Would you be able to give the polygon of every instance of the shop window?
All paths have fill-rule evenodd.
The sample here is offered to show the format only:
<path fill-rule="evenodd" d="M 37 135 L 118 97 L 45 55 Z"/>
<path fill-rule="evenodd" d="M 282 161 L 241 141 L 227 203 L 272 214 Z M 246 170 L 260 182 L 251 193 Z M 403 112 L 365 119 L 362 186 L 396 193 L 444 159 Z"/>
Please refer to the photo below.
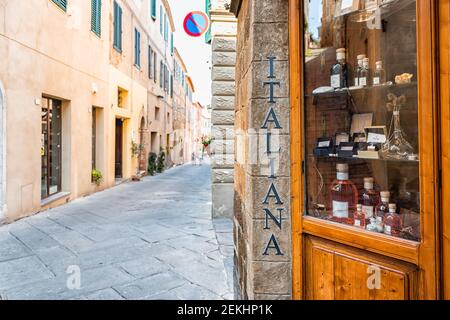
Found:
<path fill-rule="evenodd" d="M 389 236 L 416 241 L 420 241 L 420 212 L 419 147 L 416 20 L 416 1 L 406 0 L 385 1 L 379 6 L 376 1 L 333 1 L 334 6 L 318 1 L 305 1 L 306 11 L 310 13 L 305 24 L 304 65 L 304 103 L 306 203 L 306 214 L 311 216 L 371 232 L 383 233 Z"/>
<path fill-rule="evenodd" d="M 61 165 L 62 159 L 62 101 L 48 98 L 42 98 L 41 121 L 41 198 L 45 199 L 61 191 L 62 171 Z"/>

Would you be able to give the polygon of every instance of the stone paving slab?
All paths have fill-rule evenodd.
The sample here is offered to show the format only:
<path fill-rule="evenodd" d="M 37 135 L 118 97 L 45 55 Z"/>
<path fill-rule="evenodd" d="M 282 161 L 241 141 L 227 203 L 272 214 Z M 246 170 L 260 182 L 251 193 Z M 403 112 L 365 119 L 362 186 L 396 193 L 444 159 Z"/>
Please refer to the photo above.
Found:
<path fill-rule="evenodd" d="M 233 295 L 232 272 L 229 271 L 232 251 L 232 221 L 211 221 L 211 186 L 210 167 L 186 165 L 174 168 L 154 177 L 146 177 L 140 182 L 130 182 L 70 203 L 8 225 L 0 226 L 0 296 L 9 299 L 27 299 L 50 300 L 77 299 L 100 300 L 142 299 L 166 300 L 171 299 L 232 299 Z M 68 267 L 78 267 L 80 271 L 80 289 L 68 289 L 67 280 L 74 275 L 68 273 Z"/>

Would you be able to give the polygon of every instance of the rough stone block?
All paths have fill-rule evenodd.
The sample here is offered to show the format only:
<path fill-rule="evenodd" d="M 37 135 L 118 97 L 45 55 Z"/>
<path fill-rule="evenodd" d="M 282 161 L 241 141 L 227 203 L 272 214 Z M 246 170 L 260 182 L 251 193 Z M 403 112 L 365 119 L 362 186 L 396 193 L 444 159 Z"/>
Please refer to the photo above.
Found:
<path fill-rule="evenodd" d="M 221 51 L 224 52 L 235 52 L 236 50 L 236 38 L 234 37 L 214 37 L 212 41 L 212 51 L 215 52 Z"/>
<path fill-rule="evenodd" d="M 269 57 L 275 57 L 279 60 L 288 60 L 289 56 L 289 46 L 288 23 L 272 23 L 268 24 L 264 23 L 262 24 L 254 24 L 253 37 L 253 43 L 254 47 L 252 51 L 253 53 L 253 60 L 265 60 Z M 270 32 L 267 32 L 269 28 Z"/>
<path fill-rule="evenodd" d="M 235 136 L 235 131 L 234 126 L 228 126 L 222 125 L 224 126 L 213 126 L 211 132 L 211 134 L 214 140 L 234 140 Z"/>
<path fill-rule="evenodd" d="M 216 184 L 219 183 L 233 183 L 234 179 L 234 170 L 230 169 L 215 169 L 213 170 L 212 171 L 212 182 Z"/>
<path fill-rule="evenodd" d="M 292 300 L 292 295 L 287 295 L 269 294 L 255 294 L 254 296 L 254 300 L 265 300 L 263 301 L 272 300 Z"/>
<path fill-rule="evenodd" d="M 213 52 L 212 57 L 212 65 L 215 66 L 235 66 L 236 62 L 236 53 L 234 52 Z"/>
<path fill-rule="evenodd" d="M 252 257 L 253 261 L 275 261 L 279 262 L 284 261 L 290 261 L 291 255 L 290 249 L 291 247 L 291 225 L 289 219 L 290 212 L 283 210 L 282 217 L 283 220 L 281 224 L 282 228 L 281 230 L 272 219 L 268 217 L 268 225 L 269 229 L 265 229 L 266 220 L 253 220 L 252 225 L 252 236 L 250 241 L 252 245 Z M 274 236 L 279 247 L 280 252 L 272 247 L 275 243 L 271 242 L 271 248 L 267 251 L 267 255 L 263 255 L 270 241 L 272 236 Z M 278 219 L 279 215 L 278 211 L 276 209 L 284 206 L 268 206 L 273 215 Z M 282 255 L 276 255 L 280 253 Z"/>
<path fill-rule="evenodd" d="M 229 66 L 217 66 L 212 68 L 212 80 L 215 81 L 235 81 L 235 67 Z"/>
<path fill-rule="evenodd" d="M 212 143 L 212 152 L 213 154 L 218 156 L 223 155 L 234 155 L 235 145 L 235 141 L 233 140 L 214 140 Z"/>
<path fill-rule="evenodd" d="M 273 174 L 277 177 L 290 177 L 290 136 L 286 135 L 280 135 L 276 132 L 272 133 L 270 140 L 270 147 L 273 152 L 270 156 L 267 153 L 267 130 L 259 130 L 257 135 L 253 135 L 249 147 L 248 156 L 246 160 L 247 168 L 247 172 L 255 176 L 265 176 L 269 177 Z"/>
<path fill-rule="evenodd" d="M 236 36 L 237 32 L 237 24 L 236 22 L 231 20 L 232 21 L 225 21 L 215 22 L 214 20 L 211 26 L 211 33 L 213 36 Z"/>
<path fill-rule="evenodd" d="M 250 104 L 251 112 L 248 113 L 249 121 L 249 127 L 257 129 L 261 128 L 265 121 L 269 111 L 272 106 L 275 113 L 276 117 L 279 122 L 281 129 L 274 129 L 274 123 L 268 123 L 268 127 L 274 131 L 280 134 L 290 134 L 290 100 L 285 98 L 281 99 L 277 99 L 275 104 L 268 102 L 268 99 L 251 99 Z"/>
<path fill-rule="evenodd" d="M 221 96 L 219 95 L 226 96 L 234 96 L 236 87 L 234 81 L 213 81 L 212 86 L 212 94 L 215 96 Z"/>
<path fill-rule="evenodd" d="M 234 125 L 235 116 L 234 111 L 213 111 L 212 114 L 212 121 L 213 125 Z"/>
<path fill-rule="evenodd" d="M 235 106 L 235 97 L 233 96 L 213 96 L 212 101 L 212 109 L 215 110 L 234 110 Z"/>
<path fill-rule="evenodd" d="M 290 295 L 291 291 L 291 262 L 252 262 L 253 275 L 254 279 L 253 282 L 254 286 L 253 288 L 255 294 L 263 294 L 263 293 L 283 295 Z"/>
<path fill-rule="evenodd" d="M 223 183 L 225 184 L 212 184 L 212 202 L 213 206 L 212 211 L 213 218 L 233 218 L 233 199 L 234 189 L 233 184 L 229 184 Z"/>
<path fill-rule="evenodd" d="M 252 69 L 252 81 L 254 85 L 252 87 L 252 98 L 262 98 L 268 100 L 269 94 L 269 85 L 263 86 L 263 82 L 273 81 L 274 82 L 280 82 L 280 86 L 274 86 L 274 100 L 276 101 L 281 98 L 289 98 L 289 63 L 286 61 L 276 60 L 274 63 L 274 67 L 275 79 L 269 79 L 268 77 L 269 61 L 263 61 L 253 62 Z"/>
<path fill-rule="evenodd" d="M 286 215 L 289 219 L 290 215 L 290 178 L 282 177 L 275 179 L 274 184 L 276 188 L 277 192 L 283 203 L 282 205 L 277 205 L 274 198 L 270 198 L 268 205 L 262 203 L 264 200 L 268 192 L 272 182 L 272 180 L 265 177 L 259 177 L 247 176 L 247 184 L 249 185 L 250 193 L 252 196 L 248 201 L 247 205 L 253 215 L 253 219 L 265 219 L 264 208 L 274 208 L 281 207 L 285 208 Z"/>
<path fill-rule="evenodd" d="M 213 153 L 212 157 L 211 162 L 212 167 L 215 168 L 234 168 L 235 158 L 234 154 L 228 154 L 224 155 L 220 154 L 221 155 L 214 155 Z"/>
<path fill-rule="evenodd" d="M 286 4 L 286 0 L 271 0 L 267 1 L 252 1 L 253 6 L 253 10 L 259 13 L 254 16 L 254 22 L 264 23 L 279 22 L 288 22 L 288 7 Z"/>

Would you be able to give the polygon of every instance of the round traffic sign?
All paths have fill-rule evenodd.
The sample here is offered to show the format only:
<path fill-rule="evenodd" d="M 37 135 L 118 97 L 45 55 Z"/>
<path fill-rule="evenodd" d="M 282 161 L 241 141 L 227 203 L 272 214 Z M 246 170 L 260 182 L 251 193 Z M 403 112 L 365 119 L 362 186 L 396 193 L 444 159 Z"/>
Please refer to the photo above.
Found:
<path fill-rule="evenodd" d="M 190 12 L 186 17 L 184 21 L 184 28 L 187 34 L 193 37 L 199 37 L 206 33 L 208 31 L 209 25 L 209 19 L 207 15 L 203 12 L 199 11 L 193 11 L 195 12 Z"/>

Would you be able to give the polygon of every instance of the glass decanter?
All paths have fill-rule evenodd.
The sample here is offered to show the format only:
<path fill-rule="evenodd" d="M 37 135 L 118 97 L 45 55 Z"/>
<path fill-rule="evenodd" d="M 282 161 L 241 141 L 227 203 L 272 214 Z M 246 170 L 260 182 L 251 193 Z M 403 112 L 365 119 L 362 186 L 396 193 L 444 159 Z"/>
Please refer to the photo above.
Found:
<path fill-rule="evenodd" d="M 383 146 L 381 150 L 382 155 L 386 159 L 403 160 L 407 160 L 410 156 L 414 154 L 414 149 L 411 144 L 407 141 L 406 136 L 401 127 L 400 115 L 400 111 L 401 107 L 405 102 L 406 100 L 405 96 L 397 97 L 393 94 L 389 94 L 390 103 L 388 103 L 388 109 L 393 109 L 393 115 L 389 131 L 389 136 L 387 142 Z"/>

